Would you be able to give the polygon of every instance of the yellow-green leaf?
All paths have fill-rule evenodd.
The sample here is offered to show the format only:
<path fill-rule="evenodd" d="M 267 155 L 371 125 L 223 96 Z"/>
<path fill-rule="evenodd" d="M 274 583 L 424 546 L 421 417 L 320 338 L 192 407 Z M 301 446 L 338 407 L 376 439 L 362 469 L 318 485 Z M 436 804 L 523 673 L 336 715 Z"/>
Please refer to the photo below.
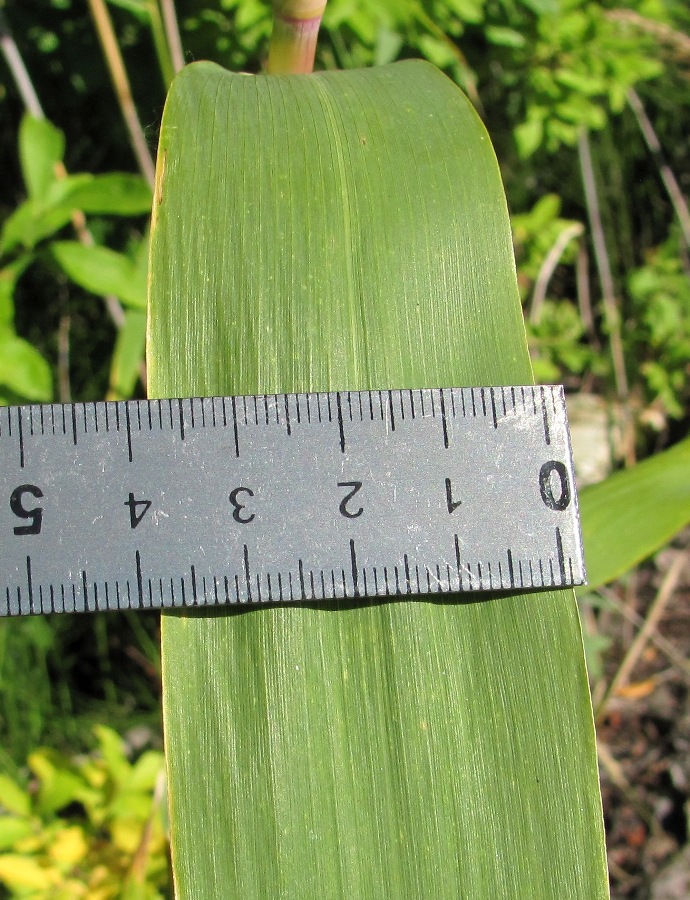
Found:
<path fill-rule="evenodd" d="M 572 591 L 484 598 L 280 606 L 167 614 L 163 622 L 163 683 L 174 867 L 178 898 L 453 898 L 578 898 L 594 900 L 608 894 L 593 725 L 576 607 Z M 152 396 L 522 383 L 532 379 L 515 277 L 508 217 L 496 160 L 479 117 L 458 89 L 428 63 L 407 62 L 371 70 L 296 76 L 232 75 L 209 63 L 189 65 L 174 83 L 166 105 L 160 140 L 152 238 L 148 367 Z"/>
<path fill-rule="evenodd" d="M 583 490 L 580 499 L 583 537 L 589 583 L 582 591 L 591 590 L 619 576 L 659 549 L 690 521 L 690 439 L 686 439 L 671 448 Z"/>

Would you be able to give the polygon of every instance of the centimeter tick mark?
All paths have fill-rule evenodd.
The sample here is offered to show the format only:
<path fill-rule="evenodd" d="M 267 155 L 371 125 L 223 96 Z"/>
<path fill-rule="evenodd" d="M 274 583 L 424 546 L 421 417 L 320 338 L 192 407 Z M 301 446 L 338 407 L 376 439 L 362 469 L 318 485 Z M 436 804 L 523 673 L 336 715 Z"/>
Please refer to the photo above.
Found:
<path fill-rule="evenodd" d="M 342 408 L 341 397 L 340 392 L 337 392 L 336 397 L 337 411 L 338 425 L 339 429 L 340 447 L 342 453 L 345 453 L 345 439 Z"/>
<path fill-rule="evenodd" d="M 130 403 L 125 403 L 126 431 L 127 435 L 128 455 L 128 459 L 130 463 L 133 461 L 132 445 L 131 432 L 130 409 Z"/>
<path fill-rule="evenodd" d="M 21 406 L 18 410 L 18 430 L 20 453 L 20 467 L 24 469 L 25 463 L 24 440 L 23 432 L 23 428 L 22 411 Z"/>
<path fill-rule="evenodd" d="M 359 578 L 355 546 L 355 542 L 351 538 L 349 543 L 350 548 L 351 573 L 353 584 L 354 597 L 360 597 L 359 582 Z"/>
<path fill-rule="evenodd" d="M 443 437 L 444 448 L 449 448 L 449 440 L 446 409 L 444 393 L 443 389 L 440 389 L 440 402 Z"/>
<path fill-rule="evenodd" d="M 550 432 L 545 390 L 543 386 L 540 386 L 541 406 L 543 421 L 545 440 L 546 444 L 550 445 L 551 441 Z"/>

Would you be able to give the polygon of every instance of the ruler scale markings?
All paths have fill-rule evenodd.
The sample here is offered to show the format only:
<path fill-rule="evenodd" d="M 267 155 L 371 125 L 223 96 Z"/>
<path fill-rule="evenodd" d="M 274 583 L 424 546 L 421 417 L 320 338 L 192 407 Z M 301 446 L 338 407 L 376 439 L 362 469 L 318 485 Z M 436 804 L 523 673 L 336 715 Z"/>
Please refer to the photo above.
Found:
<path fill-rule="evenodd" d="M 289 399 L 288 395 L 284 395 L 284 410 L 285 412 L 286 430 L 289 437 L 292 433 L 290 416 L 289 407 Z M 276 396 L 276 406 L 278 406 L 278 400 Z M 269 590 L 270 593 L 270 587 Z"/>
<path fill-rule="evenodd" d="M 445 398 L 443 388 L 440 391 L 440 403 L 443 441 L 444 447 L 447 449 L 449 445 L 449 441 L 447 421 Z"/>
<path fill-rule="evenodd" d="M 20 468 L 24 468 L 25 464 L 24 438 L 23 433 L 23 429 L 22 410 L 20 406 L 18 409 L 18 430 L 19 446 Z"/>
<path fill-rule="evenodd" d="M 27 554 L 26 561 L 26 571 L 28 595 L 29 606 L 29 610 L 32 614 L 34 612 L 33 597 L 33 585 L 31 565 L 31 557 Z"/>
<path fill-rule="evenodd" d="M 71 417 L 72 429 L 73 443 L 76 448 L 77 445 L 77 432 L 76 409 L 76 404 L 71 405 Z"/>
<path fill-rule="evenodd" d="M 408 389 L 409 400 L 410 404 L 410 410 L 411 420 L 415 420 L 416 417 L 414 399 L 414 393 L 412 389 Z"/>
<path fill-rule="evenodd" d="M 184 410 L 183 401 L 181 398 L 178 402 L 179 425 L 180 437 L 183 442 L 185 439 L 185 429 Z"/>
<path fill-rule="evenodd" d="M 248 550 L 248 546 L 244 543 L 243 550 L 243 558 L 245 579 L 246 583 L 247 597 L 248 602 L 252 602 L 251 582 Z M 291 599 L 292 597 L 292 587 L 291 589 Z"/>
<path fill-rule="evenodd" d="M 567 585 L 566 577 L 565 560 L 563 542 L 560 528 L 556 527 L 555 532 L 556 540 L 557 556 L 561 581 L 561 585 Z"/>
<path fill-rule="evenodd" d="M 357 563 L 355 544 L 354 540 L 350 539 L 349 545 L 350 547 L 351 575 L 353 584 L 354 594 L 355 598 L 360 596 L 359 585 L 359 581 Z"/>
<path fill-rule="evenodd" d="M 511 589 L 515 587 L 515 580 L 513 558 L 512 553 L 509 547 L 506 552 L 508 565 L 509 585 Z"/>
<path fill-rule="evenodd" d="M 240 455 L 239 443 L 238 422 L 236 404 L 236 399 L 233 395 L 232 400 L 232 411 L 233 423 L 234 439 L 235 455 L 238 459 Z M 225 412 L 225 405 L 224 407 L 224 414 Z"/>
<path fill-rule="evenodd" d="M 546 395 L 543 386 L 540 389 L 540 403 L 543 422 L 545 442 L 549 446 L 551 442 L 549 419 L 546 401 Z"/>
<path fill-rule="evenodd" d="M 12 493 L 10 528 L 0 533 L 0 552 L 7 560 L 32 541 L 31 577 L 17 583 L 16 562 L 10 562 L 0 615 L 42 613 L 49 609 L 48 585 L 63 583 L 63 610 L 101 610 L 122 608 L 197 606 L 224 602 L 257 603 L 278 600 L 275 577 L 267 573 L 282 570 L 293 601 L 463 591 L 569 586 L 584 579 L 563 389 L 539 386 L 495 387 L 353 391 L 71 404 L 9 408 L 0 437 L 7 496 Z M 124 439 L 135 480 L 130 497 L 145 512 L 135 517 L 113 513 L 112 501 L 122 506 L 122 471 L 117 468 Z M 60 527 L 83 508 L 81 531 L 60 539 L 55 563 L 49 550 L 57 532 L 48 530 L 40 542 L 22 535 L 40 534 L 43 526 Z M 229 424 L 232 403 L 235 460 L 246 439 L 242 468 L 233 476 L 232 447 L 212 443 L 216 426 Z M 174 561 L 161 539 L 182 550 L 181 563 L 196 544 L 204 557 L 184 561 L 186 574 L 164 586 Z M 244 533 L 238 567 L 222 573 L 228 559 L 224 544 L 239 532 Z M 496 528 L 472 524 L 488 521 L 481 508 L 496 501 L 506 511 Z M 455 569 L 434 559 L 434 547 L 443 546 L 448 535 L 455 552 Z M 130 565 L 122 565 L 127 533 L 136 528 L 143 542 L 131 550 Z M 496 440 L 496 460 L 511 460 L 486 479 L 484 466 Z M 288 439 L 300 418 L 310 426 L 294 452 Z M 252 431 L 255 426 L 282 426 L 266 446 Z M 449 415 L 470 417 L 450 442 Z M 338 430 L 338 444 L 329 443 L 325 405 Z M 58 442 L 60 413 L 65 437 L 70 419 L 72 450 Z M 358 518 L 358 540 L 344 535 L 347 518 Z M 416 507 L 433 516 L 430 526 L 409 518 Z M 289 535 L 297 551 L 291 560 L 278 542 Z M 355 505 L 335 485 L 361 489 Z M 19 484 L 30 459 L 36 485 Z M 243 501 L 227 503 L 226 483 Z M 167 402 L 171 429 L 164 428 L 162 402 Z M 174 442 L 185 439 L 192 428 L 196 439 L 184 447 Z M 60 596 L 52 590 L 50 609 L 60 609 Z M 151 576 L 142 573 L 142 559 L 153 562 Z M 140 435 L 134 455 L 132 432 L 136 423 Z M 239 402 L 245 414 L 244 425 L 236 410 Z M 409 527 L 415 528 L 414 544 L 409 545 Z M 299 414 L 306 402 L 308 423 Z M 237 597 L 229 589 L 234 577 Z"/>
<path fill-rule="evenodd" d="M 306 595 L 304 575 L 304 567 L 302 559 L 298 559 L 298 570 L 300 587 L 301 599 L 305 600 L 307 599 Z"/>
<path fill-rule="evenodd" d="M 126 402 L 125 407 L 126 429 L 127 441 L 128 453 L 128 457 L 130 464 L 133 460 L 133 455 L 131 433 L 131 427 L 129 406 Z"/>
<path fill-rule="evenodd" d="M 340 451 L 345 454 L 345 438 L 343 420 L 341 398 L 339 391 L 336 396 L 337 414 L 339 433 Z"/>
<path fill-rule="evenodd" d="M 394 413 L 392 392 L 390 390 L 387 392 L 388 396 L 388 410 L 390 421 L 391 431 L 395 431 L 395 417 Z"/>

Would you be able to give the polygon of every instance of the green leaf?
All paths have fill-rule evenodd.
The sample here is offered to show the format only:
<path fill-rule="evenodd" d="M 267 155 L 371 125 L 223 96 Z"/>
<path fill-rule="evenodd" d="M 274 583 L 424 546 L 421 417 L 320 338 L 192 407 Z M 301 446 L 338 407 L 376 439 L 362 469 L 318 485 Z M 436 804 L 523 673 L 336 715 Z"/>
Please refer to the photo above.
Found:
<path fill-rule="evenodd" d="M 11 849 L 20 841 L 32 835 L 35 827 L 30 819 L 4 815 L 0 817 L 0 851 L 5 851 Z"/>
<path fill-rule="evenodd" d="M 60 267 L 70 279 L 90 292 L 102 296 L 114 294 L 126 304 L 139 309 L 146 309 L 146 270 L 139 267 L 125 255 L 102 246 L 85 246 L 75 241 L 53 242 L 50 246 L 51 254 Z"/>
<path fill-rule="evenodd" d="M 57 812 L 73 802 L 84 802 L 90 798 L 98 798 L 98 792 L 90 788 L 84 778 L 70 762 L 55 751 L 40 749 L 30 754 L 28 761 L 29 766 L 40 782 L 37 798 L 37 811 L 43 816 Z"/>
<path fill-rule="evenodd" d="M 607 884 L 594 735 L 577 609 L 572 590 L 468 600 L 464 597 L 384 603 L 289 605 L 168 614 L 163 617 L 163 677 L 173 856 L 178 898 L 233 896 L 248 898 L 604 898 Z M 159 150 L 152 237 L 148 363 L 150 392 L 153 397 L 443 385 L 524 383 L 532 380 L 516 283 L 508 216 L 496 161 L 480 118 L 457 88 L 428 63 L 406 62 L 376 69 L 297 76 L 235 76 L 205 62 L 186 67 L 174 83 L 165 108 Z M 235 553 L 239 537 L 228 533 L 228 553 Z"/>
<path fill-rule="evenodd" d="M 0 269 L 0 331 L 6 330 L 12 326 L 14 321 L 14 293 L 18 280 L 33 260 L 33 254 L 24 254 L 11 264 Z"/>
<path fill-rule="evenodd" d="M 148 214 L 151 208 L 151 191 L 144 179 L 137 175 L 115 172 L 94 176 L 89 176 L 73 194 L 70 199 L 75 208 L 89 214 L 130 216 Z"/>
<path fill-rule="evenodd" d="M 0 330 L 0 385 L 25 400 L 37 402 L 49 402 L 52 398 L 52 374 L 48 364 L 38 351 L 27 341 L 19 337 L 10 330 Z"/>
<path fill-rule="evenodd" d="M 580 508 L 588 578 L 587 590 L 591 590 L 616 578 L 659 549 L 690 521 L 690 438 L 673 447 L 582 491 L 580 497 Z"/>
<path fill-rule="evenodd" d="M 131 309 L 127 313 L 124 325 L 118 332 L 111 366 L 109 382 L 109 399 L 117 400 L 128 399 L 132 396 L 139 376 L 140 366 L 144 358 L 146 330 L 146 312 Z"/>
<path fill-rule="evenodd" d="M 31 799 L 27 792 L 18 786 L 10 777 L 5 774 L 0 773 L 0 807 L 7 811 L 23 816 L 29 815 L 31 808 Z"/>
<path fill-rule="evenodd" d="M 119 7 L 126 10 L 136 17 L 141 22 L 146 23 L 150 21 L 150 0 L 107 0 L 111 5 Z"/>
<path fill-rule="evenodd" d="M 62 161 L 65 147 L 64 134 L 47 120 L 38 119 L 28 114 L 23 117 L 19 132 L 19 154 L 23 177 L 30 198 L 41 198 L 56 179 L 56 165 Z"/>
<path fill-rule="evenodd" d="M 498 46 L 504 46 L 514 48 L 520 48 L 526 45 L 526 37 L 519 32 L 511 28 L 496 26 L 486 26 L 484 33 L 488 42 Z"/>
<path fill-rule="evenodd" d="M 109 777 L 119 784 L 123 783 L 131 774 L 131 766 L 126 757 L 124 741 L 121 736 L 112 729 L 102 725 L 96 725 L 94 730 L 98 743 L 98 747 L 106 766 Z"/>
<path fill-rule="evenodd" d="M 120 173 L 110 173 L 97 176 L 86 174 L 72 175 L 52 183 L 41 197 L 28 199 L 6 220 L 0 233 L 0 255 L 8 253 L 20 245 L 30 250 L 41 240 L 57 232 L 69 222 L 74 212 L 78 210 L 88 214 L 129 216 L 148 213 L 151 205 L 151 192 L 145 181 L 138 176 Z"/>

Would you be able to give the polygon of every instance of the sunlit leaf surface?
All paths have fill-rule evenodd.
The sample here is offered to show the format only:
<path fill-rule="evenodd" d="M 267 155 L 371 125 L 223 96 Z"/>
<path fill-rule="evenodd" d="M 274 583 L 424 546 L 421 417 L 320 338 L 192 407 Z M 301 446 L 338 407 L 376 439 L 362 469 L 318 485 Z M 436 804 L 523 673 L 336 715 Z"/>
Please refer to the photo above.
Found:
<path fill-rule="evenodd" d="M 353 607 L 295 606 L 166 615 L 163 623 L 164 703 L 175 870 L 179 897 L 306 898 L 600 898 L 607 893 L 593 729 L 577 614 L 572 591 L 487 599 L 374 603 Z M 155 198 L 150 299 L 149 372 L 151 396 L 516 383 L 531 379 L 515 279 L 507 211 L 495 158 L 481 121 L 455 86 L 429 65 L 413 62 L 365 71 L 299 76 L 235 76 L 205 62 L 186 68 L 171 89 L 162 127 Z"/>

